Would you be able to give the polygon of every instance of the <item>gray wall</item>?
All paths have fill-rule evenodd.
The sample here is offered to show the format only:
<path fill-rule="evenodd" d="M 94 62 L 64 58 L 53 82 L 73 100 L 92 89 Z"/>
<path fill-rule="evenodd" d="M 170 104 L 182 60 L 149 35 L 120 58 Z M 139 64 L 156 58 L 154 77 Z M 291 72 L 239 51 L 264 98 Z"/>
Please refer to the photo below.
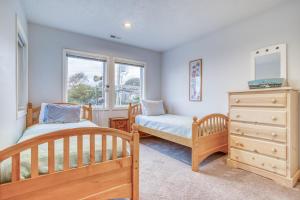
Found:
<path fill-rule="evenodd" d="M 177 114 L 202 116 L 209 113 L 218 112 L 226 114 L 228 110 L 227 92 L 236 89 L 247 89 L 247 82 L 250 78 L 251 59 L 250 52 L 256 49 L 275 44 L 283 43 L 287 43 L 288 73 L 289 84 L 296 89 L 300 89 L 300 1 L 292 1 L 286 5 L 274 9 L 262 15 L 257 16 L 241 23 L 233 25 L 204 38 L 196 40 L 164 53 L 162 59 L 162 97 L 166 102 L 169 111 Z M 203 102 L 189 102 L 189 90 L 188 61 L 203 57 Z"/>
<path fill-rule="evenodd" d="M 16 30 L 16 14 L 20 20 L 25 32 L 27 33 L 27 24 L 26 19 L 19 1 L 15 0 L 1 0 L 0 5 L 0 72 L 1 76 L 0 83 L 0 92 L 1 96 L 0 101 L 0 108 L 1 112 L 0 117 L 0 150 L 12 144 L 14 144 L 21 134 L 25 125 L 25 119 L 24 117 L 17 119 L 16 92 Z"/>
<path fill-rule="evenodd" d="M 63 49 L 66 48 L 97 53 L 105 55 L 137 60 L 142 61 L 147 63 L 146 70 L 146 82 L 145 97 L 151 99 L 161 99 L 161 94 L 160 75 L 161 71 L 160 68 L 161 54 L 153 51 L 113 42 L 91 37 L 70 32 L 63 31 L 35 24 L 29 24 L 29 101 L 36 105 L 42 102 L 57 102 L 62 101 L 62 77 Z"/>
<path fill-rule="evenodd" d="M 256 49 L 275 44 L 283 43 L 287 43 L 288 61 L 288 77 L 290 85 L 297 89 L 300 89 L 300 14 L 300 1 L 294 1 L 286 5 L 259 16 L 252 18 L 245 22 L 234 25 L 201 39 L 193 41 L 176 48 L 163 53 L 162 60 L 162 97 L 166 102 L 170 111 L 174 113 L 190 115 L 201 115 L 214 112 L 228 113 L 227 98 L 227 92 L 231 90 L 240 89 L 247 89 L 247 83 L 250 79 L 251 57 L 250 52 Z M 189 90 L 188 61 L 203 57 L 203 102 L 189 102 Z"/>

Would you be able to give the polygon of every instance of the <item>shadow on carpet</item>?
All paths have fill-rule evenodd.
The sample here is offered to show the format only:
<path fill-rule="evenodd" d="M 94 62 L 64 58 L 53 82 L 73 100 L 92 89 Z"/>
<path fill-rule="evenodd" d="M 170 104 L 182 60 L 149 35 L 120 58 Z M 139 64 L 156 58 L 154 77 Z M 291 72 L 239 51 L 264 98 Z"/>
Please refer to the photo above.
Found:
<path fill-rule="evenodd" d="M 191 166 L 191 148 L 169 141 L 155 137 L 150 136 L 152 137 L 141 138 L 140 143 L 152 149 L 170 157 L 186 164 Z M 211 162 L 224 156 L 225 154 L 221 152 L 214 153 L 216 154 L 211 155 L 200 164 L 200 166 L 204 166 Z"/>

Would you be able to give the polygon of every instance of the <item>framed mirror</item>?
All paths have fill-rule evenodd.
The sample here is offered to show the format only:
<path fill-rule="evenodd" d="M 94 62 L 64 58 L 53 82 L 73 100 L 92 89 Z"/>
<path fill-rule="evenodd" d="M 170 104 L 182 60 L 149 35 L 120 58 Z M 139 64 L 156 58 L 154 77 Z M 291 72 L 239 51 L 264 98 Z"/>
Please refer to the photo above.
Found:
<path fill-rule="evenodd" d="M 276 45 L 263 48 L 256 50 L 251 53 L 252 61 L 251 80 L 271 79 L 276 78 L 282 78 L 286 80 L 287 78 L 287 74 L 286 53 L 286 44 L 278 44 L 280 45 Z"/>

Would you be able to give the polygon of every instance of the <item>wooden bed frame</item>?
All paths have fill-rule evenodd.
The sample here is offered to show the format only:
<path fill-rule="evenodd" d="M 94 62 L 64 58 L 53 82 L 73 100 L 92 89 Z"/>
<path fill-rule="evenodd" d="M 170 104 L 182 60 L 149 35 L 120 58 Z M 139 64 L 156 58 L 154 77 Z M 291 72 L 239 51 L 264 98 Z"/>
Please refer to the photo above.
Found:
<path fill-rule="evenodd" d="M 192 139 L 174 135 L 169 133 L 153 129 L 138 125 L 138 132 L 141 134 L 148 134 L 154 136 L 186 146 L 192 148 L 192 170 L 196 172 L 199 171 L 199 164 L 210 155 L 216 152 L 221 152 L 228 153 L 228 117 L 222 114 L 211 114 L 199 119 L 193 116 L 192 129 Z M 135 117 L 141 113 L 142 109 L 141 104 L 137 104 L 135 105 L 129 104 L 128 117 L 130 125 L 135 124 Z"/>
<path fill-rule="evenodd" d="M 0 199 L 20 199 L 24 200 L 31 199 L 50 199 L 101 199 L 124 198 L 139 199 L 139 136 L 137 126 L 133 125 L 131 133 L 109 128 L 92 127 L 61 130 L 36 137 L 22 142 L 0 151 L 0 163 L 5 160 L 11 158 L 12 162 L 12 173 L 11 182 L 0 184 Z M 31 149 L 31 177 L 21 181 L 20 174 L 20 152 Z M 48 143 L 48 173 L 44 175 L 39 175 L 38 158 L 38 145 Z M 63 139 L 64 162 L 62 171 L 55 171 L 55 141 Z M 69 154 L 70 147 L 69 146 L 70 137 L 77 137 L 77 168 L 70 168 L 69 163 L 70 159 Z M 83 135 L 89 135 L 90 141 L 90 163 L 83 165 Z M 101 162 L 95 162 L 95 136 L 99 134 L 102 138 L 102 155 Z M 31 119 L 40 109 L 33 109 L 30 103 L 28 110 L 27 125 L 34 124 L 36 119 Z M 110 160 L 106 157 L 107 147 L 107 136 L 112 136 L 112 159 Z M 117 158 L 117 138 L 122 138 L 122 158 Z M 127 144 L 130 144 L 130 156 L 127 152 Z M 90 105 L 88 112 L 91 112 Z"/>

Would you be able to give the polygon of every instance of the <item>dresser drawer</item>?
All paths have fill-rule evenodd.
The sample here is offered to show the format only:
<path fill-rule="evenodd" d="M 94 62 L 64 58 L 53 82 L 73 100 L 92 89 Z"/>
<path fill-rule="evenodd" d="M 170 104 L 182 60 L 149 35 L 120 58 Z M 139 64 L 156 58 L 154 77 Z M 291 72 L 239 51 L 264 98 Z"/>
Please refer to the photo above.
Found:
<path fill-rule="evenodd" d="M 233 147 L 250 151 L 261 154 L 278 158 L 281 158 L 286 160 L 287 154 L 286 150 L 286 146 L 287 145 L 270 142 L 254 139 L 243 137 L 230 135 L 230 146 Z"/>
<path fill-rule="evenodd" d="M 230 151 L 230 158 L 233 160 L 241 162 L 252 166 L 266 170 L 275 173 L 286 176 L 286 161 L 281 160 L 274 158 L 245 151 L 233 148 L 231 148 Z"/>
<path fill-rule="evenodd" d="M 256 106 L 275 107 L 284 107 L 288 104 L 287 103 L 286 93 L 274 93 L 270 94 L 239 94 L 231 95 L 230 98 L 230 105 L 235 106 Z"/>
<path fill-rule="evenodd" d="M 266 139 L 279 142 L 283 142 L 286 143 L 287 139 L 286 134 L 287 136 L 287 132 L 286 128 L 268 126 L 253 124 L 248 124 L 240 122 L 236 122 L 232 121 L 230 125 L 230 133 L 239 135 L 243 135 L 257 138 Z"/>
<path fill-rule="evenodd" d="M 231 120 L 242 121 L 246 122 L 261 123 L 286 126 L 286 111 L 284 110 L 269 110 L 245 108 L 232 108 L 230 112 L 230 116 Z"/>

